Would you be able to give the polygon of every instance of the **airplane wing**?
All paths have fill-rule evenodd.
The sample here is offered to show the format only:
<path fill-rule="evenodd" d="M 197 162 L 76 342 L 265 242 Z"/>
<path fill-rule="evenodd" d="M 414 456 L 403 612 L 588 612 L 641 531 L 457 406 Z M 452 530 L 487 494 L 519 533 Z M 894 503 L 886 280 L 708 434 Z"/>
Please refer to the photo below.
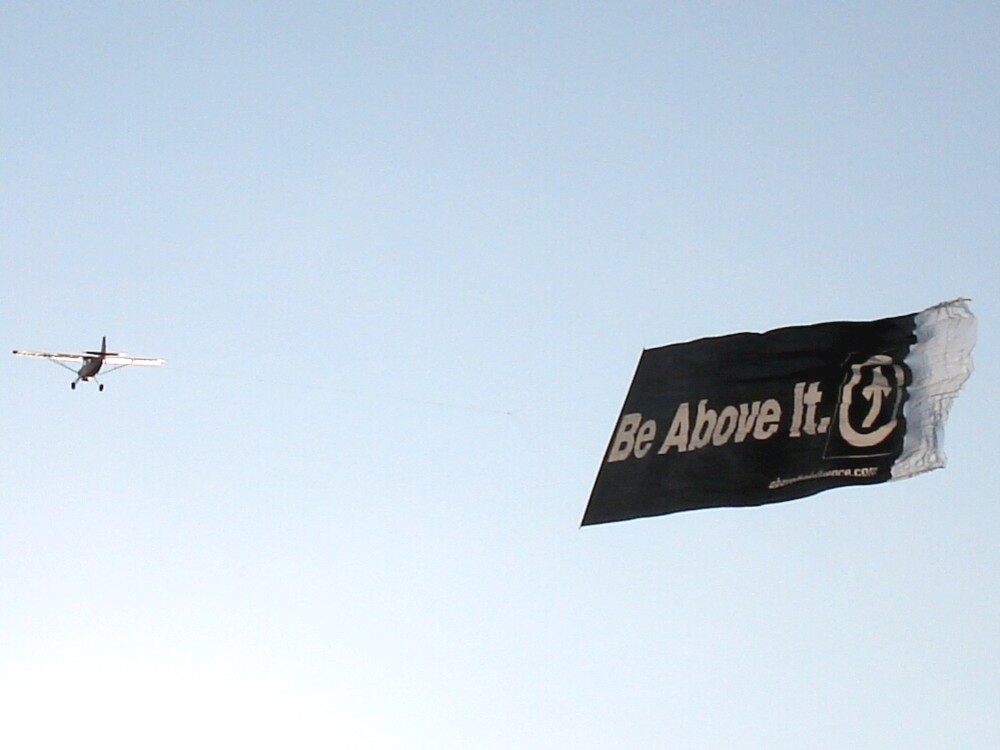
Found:
<path fill-rule="evenodd" d="M 54 360 L 60 362 L 66 362 L 81 363 L 85 360 L 85 356 L 80 354 L 55 353 L 49 352 L 42 352 L 27 350 L 13 350 L 14 355 Z"/>
<path fill-rule="evenodd" d="M 104 360 L 105 364 L 113 368 L 117 368 L 131 366 L 149 366 L 153 367 L 165 365 L 166 360 L 159 358 L 137 357 L 132 357 L 125 354 L 116 354 L 106 356 Z"/>

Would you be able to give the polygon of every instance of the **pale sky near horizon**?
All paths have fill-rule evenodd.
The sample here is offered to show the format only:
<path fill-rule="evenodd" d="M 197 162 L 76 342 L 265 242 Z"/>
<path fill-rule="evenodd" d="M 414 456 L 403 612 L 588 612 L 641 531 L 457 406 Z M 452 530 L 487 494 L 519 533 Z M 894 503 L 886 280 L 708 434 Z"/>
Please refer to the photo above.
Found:
<path fill-rule="evenodd" d="M 168 359 L 165 369 L 110 373 L 103 394 L 50 364 L 4 355 L 0 465 L 0 746 L 393 748 L 402 750 L 675 748 L 984 749 L 1000 747 L 1000 516 L 995 467 L 1000 211 L 1000 8 L 994 3 L 156 3 L 0 2 L 0 339 L 10 349 L 86 350 L 100 346 Z M 899 483 L 834 491 L 764 508 L 701 511 L 580 529 L 579 520 L 642 348 L 713 335 L 819 321 L 900 315 L 965 295 L 980 320 L 975 370 L 945 430 L 949 468 Z"/>

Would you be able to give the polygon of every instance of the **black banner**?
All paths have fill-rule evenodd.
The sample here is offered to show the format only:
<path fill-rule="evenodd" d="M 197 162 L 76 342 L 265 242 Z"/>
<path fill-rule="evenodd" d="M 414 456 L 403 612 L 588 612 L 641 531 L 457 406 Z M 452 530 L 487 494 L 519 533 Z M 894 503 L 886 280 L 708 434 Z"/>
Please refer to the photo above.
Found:
<path fill-rule="evenodd" d="M 868 322 L 835 322 L 708 338 L 644 351 L 600 469 L 582 523 L 588 525 L 711 507 L 760 505 L 796 499 L 838 486 L 881 483 L 892 478 L 892 467 L 902 451 L 906 425 L 904 409 L 913 375 L 906 359 L 916 339 L 914 314 Z"/>

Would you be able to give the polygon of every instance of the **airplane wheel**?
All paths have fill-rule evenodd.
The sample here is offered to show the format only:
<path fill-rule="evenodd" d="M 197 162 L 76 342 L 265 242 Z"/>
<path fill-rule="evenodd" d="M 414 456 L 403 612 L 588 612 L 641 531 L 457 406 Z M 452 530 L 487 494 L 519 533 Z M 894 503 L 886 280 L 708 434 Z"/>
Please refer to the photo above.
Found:
<path fill-rule="evenodd" d="M 99 391 L 102 392 L 103 392 L 104 388 L 104 386 L 105 385 L 101 384 L 99 386 Z"/>
<path fill-rule="evenodd" d="M 74 390 L 75 390 L 76 386 L 76 383 L 74 382 L 72 383 L 71 384 L 71 389 Z"/>

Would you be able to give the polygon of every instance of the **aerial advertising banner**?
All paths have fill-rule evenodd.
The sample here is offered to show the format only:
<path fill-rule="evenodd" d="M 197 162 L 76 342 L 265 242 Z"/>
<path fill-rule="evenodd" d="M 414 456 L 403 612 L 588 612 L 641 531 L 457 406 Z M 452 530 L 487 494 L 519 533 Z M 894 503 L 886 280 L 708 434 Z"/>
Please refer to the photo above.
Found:
<path fill-rule="evenodd" d="M 971 352 L 976 339 L 976 322 L 964 298 L 913 314 L 867 322 L 832 322 L 708 338 L 644 351 L 602 463 L 582 523 L 589 525 L 712 507 L 753 506 L 792 500 L 844 485 L 874 484 L 908 477 L 946 465 L 941 434 L 952 402 L 972 370 Z"/>

